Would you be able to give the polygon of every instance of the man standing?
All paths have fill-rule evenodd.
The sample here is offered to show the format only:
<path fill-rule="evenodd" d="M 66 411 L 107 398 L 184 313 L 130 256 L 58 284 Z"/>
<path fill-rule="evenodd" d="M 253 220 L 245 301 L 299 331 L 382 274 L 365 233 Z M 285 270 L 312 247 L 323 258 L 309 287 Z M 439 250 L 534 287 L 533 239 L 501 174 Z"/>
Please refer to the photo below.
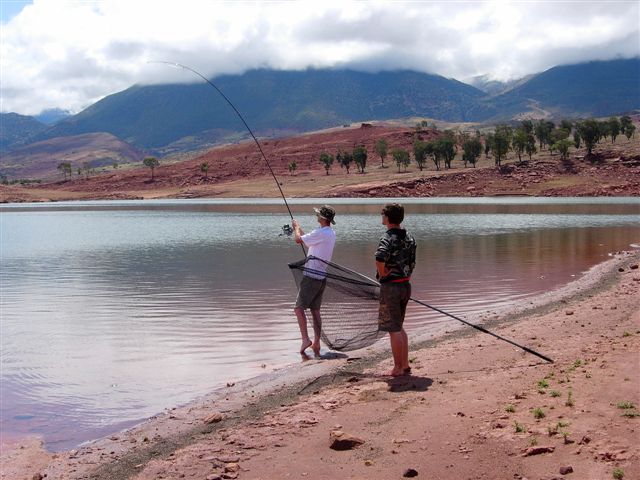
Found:
<path fill-rule="evenodd" d="M 403 326 L 407 303 L 411 295 L 410 277 L 415 266 L 416 242 L 401 226 L 404 216 L 404 208 L 401 204 L 393 203 L 385 205 L 381 212 L 382 218 L 382 224 L 386 226 L 387 230 L 380 240 L 375 255 L 377 272 L 376 276 L 380 283 L 379 330 L 389 333 L 394 366 L 388 375 L 395 376 L 410 374 L 408 338 Z"/>
<path fill-rule="evenodd" d="M 326 264 L 318 260 L 310 259 L 305 266 L 311 271 L 305 271 L 301 280 L 294 310 L 297 318 L 302 340 L 300 351 L 301 355 L 306 356 L 305 350 L 311 346 L 316 357 L 320 355 L 321 320 L 320 311 L 322 296 L 326 283 L 324 272 L 326 272 Z M 335 211 L 330 207 L 326 205 L 314 209 L 320 227 L 307 234 L 304 233 L 294 218 L 292 222 L 296 243 L 305 245 L 308 249 L 308 255 L 329 262 L 331 259 L 336 239 L 335 231 L 329 226 L 334 223 Z M 307 318 L 304 310 L 310 308 L 313 320 L 314 340 L 310 339 L 307 328 Z"/>

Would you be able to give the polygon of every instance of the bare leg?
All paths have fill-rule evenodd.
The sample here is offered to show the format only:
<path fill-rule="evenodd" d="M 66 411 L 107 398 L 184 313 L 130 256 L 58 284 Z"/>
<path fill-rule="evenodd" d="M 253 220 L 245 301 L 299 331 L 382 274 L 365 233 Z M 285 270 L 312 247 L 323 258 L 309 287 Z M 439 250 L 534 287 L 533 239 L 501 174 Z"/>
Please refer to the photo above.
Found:
<path fill-rule="evenodd" d="M 306 349 L 312 345 L 312 342 L 309 337 L 307 327 L 307 319 L 305 314 L 304 309 L 296 307 L 294 310 L 297 318 L 302 340 L 301 348 L 300 349 L 300 353 L 304 355 Z"/>
<path fill-rule="evenodd" d="M 389 375 L 394 376 L 400 376 L 404 374 L 403 364 L 404 346 L 403 347 L 404 341 L 402 331 L 398 332 L 389 332 L 390 342 L 394 363 L 394 367 L 389 373 Z"/>
<path fill-rule="evenodd" d="M 321 327 L 322 323 L 321 319 L 320 310 L 311 310 L 313 321 L 314 339 L 312 344 L 312 348 L 316 357 L 320 356 L 320 348 Z"/>
<path fill-rule="evenodd" d="M 404 373 L 410 373 L 411 371 L 409 360 L 409 350 L 408 337 L 405 330 L 403 328 L 400 333 L 402 337 L 402 361 L 401 365 Z"/>

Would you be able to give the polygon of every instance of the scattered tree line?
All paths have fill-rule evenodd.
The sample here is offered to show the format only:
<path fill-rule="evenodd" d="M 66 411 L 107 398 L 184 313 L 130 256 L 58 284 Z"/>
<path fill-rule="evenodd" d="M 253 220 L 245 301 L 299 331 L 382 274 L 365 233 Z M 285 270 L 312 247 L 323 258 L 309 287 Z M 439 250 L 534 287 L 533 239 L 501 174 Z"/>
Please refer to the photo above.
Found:
<path fill-rule="evenodd" d="M 411 162 L 411 153 L 416 164 L 421 172 L 431 160 L 437 170 L 450 168 L 460 149 L 465 168 L 471 165 L 474 169 L 483 152 L 486 158 L 493 157 L 496 166 L 500 167 L 510 151 L 514 152 L 518 159 L 518 163 L 522 163 L 525 156 L 532 162 L 533 155 L 539 151 L 548 150 L 551 154 L 558 153 L 563 161 L 568 161 L 570 147 L 579 148 L 584 145 L 588 156 L 592 155 L 596 144 L 610 136 L 612 144 L 620 134 L 624 134 L 629 141 L 634 136 L 636 127 L 629 116 L 623 116 L 601 121 L 590 119 L 580 121 L 562 120 L 557 123 L 547 120 L 523 120 L 516 125 L 498 124 L 493 131 L 484 134 L 478 131 L 474 134 L 462 133 L 446 130 L 437 138 L 424 142 L 418 134 L 419 129 L 428 125 L 425 121 L 416 125 L 416 134 L 414 139 L 412 152 L 402 148 L 390 149 L 391 156 L 399 171 L 406 171 Z M 332 165 L 336 162 L 349 173 L 352 162 L 356 165 L 359 173 L 364 173 L 367 159 L 367 149 L 361 144 L 350 151 L 339 150 L 334 156 L 326 152 L 320 154 L 320 160 L 329 176 Z M 385 161 L 389 153 L 389 145 L 386 139 L 378 139 L 374 146 L 375 153 L 380 157 L 381 168 L 387 168 Z"/>

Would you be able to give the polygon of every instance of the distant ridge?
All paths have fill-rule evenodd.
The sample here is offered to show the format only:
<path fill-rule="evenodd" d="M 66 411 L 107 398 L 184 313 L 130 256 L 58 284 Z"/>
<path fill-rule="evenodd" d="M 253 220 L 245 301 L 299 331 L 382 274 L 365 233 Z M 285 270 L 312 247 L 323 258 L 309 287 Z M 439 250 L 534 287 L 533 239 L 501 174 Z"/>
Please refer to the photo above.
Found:
<path fill-rule="evenodd" d="M 215 83 L 235 104 L 252 127 L 258 131 L 276 131 L 302 132 L 360 121 L 414 116 L 418 115 L 455 121 L 466 121 L 471 119 L 468 114 L 469 107 L 486 94 L 471 86 L 439 76 L 409 71 L 382 72 L 375 74 L 344 70 L 276 71 L 264 70 L 251 70 L 240 76 L 222 76 L 215 79 Z M 59 123 L 46 133 L 47 137 L 102 131 L 109 132 L 139 147 L 150 149 L 162 147 L 183 137 L 211 130 L 241 131 L 244 127 L 232 111 L 209 85 L 201 83 L 181 85 L 136 86 L 105 98 L 73 117 Z"/>
<path fill-rule="evenodd" d="M 252 70 L 240 75 L 227 75 L 214 78 L 215 82 L 235 104 L 258 135 L 282 136 L 358 122 L 419 117 L 455 122 L 497 122 L 520 118 L 524 116 L 554 118 L 605 116 L 629 112 L 640 108 L 640 58 L 599 61 L 556 67 L 527 78 L 505 84 L 493 84 L 482 78 L 477 80 L 482 87 L 497 94 L 490 94 L 456 80 L 413 71 L 367 73 L 350 70 L 314 70 L 296 71 Z M 140 149 L 162 156 L 167 151 L 188 151 L 224 142 L 234 142 L 246 137 L 244 126 L 229 107 L 211 87 L 202 82 L 176 85 L 135 86 L 104 98 L 76 115 L 61 120 L 50 128 L 14 118 L 3 122 L 2 148 L 13 148 L 34 141 L 95 132 L 107 132 Z"/>
<path fill-rule="evenodd" d="M 11 147 L 23 144 L 33 137 L 46 130 L 47 126 L 30 116 L 26 116 L 13 113 L 0 113 L 0 151 L 5 151 Z"/>
<path fill-rule="evenodd" d="M 640 58 L 633 59 L 589 62 L 575 65 L 554 67 L 531 78 L 526 82 L 493 99 L 491 103 L 507 117 L 528 110 L 532 105 L 549 111 L 554 117 L 598 117 L 624 113 L 640 108 Z"/>

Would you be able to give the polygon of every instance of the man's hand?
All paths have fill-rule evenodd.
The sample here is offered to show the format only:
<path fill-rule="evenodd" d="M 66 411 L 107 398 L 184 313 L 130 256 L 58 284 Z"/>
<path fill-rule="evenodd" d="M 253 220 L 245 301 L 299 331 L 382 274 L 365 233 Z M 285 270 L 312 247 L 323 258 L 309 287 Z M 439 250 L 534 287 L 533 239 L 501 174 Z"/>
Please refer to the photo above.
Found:
<path fill-rule="evenodd" d="M 294 230 L 295 242 L 299 244 L 303 243 L 301 239 L 301 236 L 305 234 L 304 233 L 301 229 L 298 223 L 295 219 L 292 219 L 292 226 Z"/>

